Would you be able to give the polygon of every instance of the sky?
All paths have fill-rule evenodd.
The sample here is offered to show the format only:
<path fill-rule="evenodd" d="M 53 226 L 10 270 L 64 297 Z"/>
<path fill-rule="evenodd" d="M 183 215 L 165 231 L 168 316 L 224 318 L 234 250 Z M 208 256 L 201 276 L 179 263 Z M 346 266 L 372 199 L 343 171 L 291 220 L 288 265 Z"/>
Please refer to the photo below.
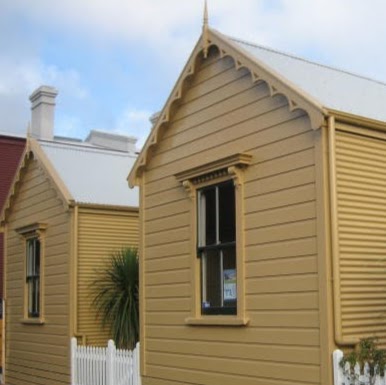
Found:
<path fill-rule="evenodd" d="M 204 0 L 25 0 L 0 0 L 0 132 L 25 133 L 30 119 L 29 95 L 40 85 L 50 85 L 58 89 L 55 122 L 55 134 L 85 139 L 91 129 L 109 131 L 137 137 L 139 147 L 143 144 L 150 130 L 149 117 L 162 108 L 201 33 L 203 14 Z M 386 1 L 379 0 L 208 0 L 209 23 L 212 28 L 229 35 L 386 82 L 386 24 L 384 20 L 386 13 Z"/>

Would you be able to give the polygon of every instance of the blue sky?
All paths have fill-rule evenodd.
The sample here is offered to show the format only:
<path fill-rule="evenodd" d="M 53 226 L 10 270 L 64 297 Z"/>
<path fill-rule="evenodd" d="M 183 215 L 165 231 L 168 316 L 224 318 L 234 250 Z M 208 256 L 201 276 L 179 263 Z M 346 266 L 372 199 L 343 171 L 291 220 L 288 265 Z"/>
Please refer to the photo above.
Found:
<path fill-rule="evenodd" d="M 30 114 L 28 97 L 34 89 L 43 84 L 55 86 L 58 90 L 55 130 L 56 134 L 84 138 L 92 128 L 138 136 L 141 145 L 150 130 L 149 116 L 162 107 L 201 32 L 203 0 L 69 0 L 62 2 L 51 0 L 0 0 L 0 132 L 25 133 Z M 378 79 L 386 82 L 386 57 L 384 46 L 386 27 L 383 19 L 386 12 L 384 1 L 330 0 L 208 0 L 210 25 L 221 32 Z"/>

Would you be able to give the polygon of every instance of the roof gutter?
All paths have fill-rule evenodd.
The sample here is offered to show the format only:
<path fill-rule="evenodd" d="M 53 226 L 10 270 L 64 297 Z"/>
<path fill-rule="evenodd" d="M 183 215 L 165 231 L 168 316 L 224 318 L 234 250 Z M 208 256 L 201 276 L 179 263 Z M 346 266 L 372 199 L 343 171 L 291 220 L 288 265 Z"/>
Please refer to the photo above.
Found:
<path fill-rule="evenodd" d="M 368 118 L 332 109 L 328 109 L 327 111 L 329 115 L 333 115 L 335 117 L 335 121 L 338 121 L 342 123 L 352 124 L 352 125 L 361 127 L 362 128 L 368 128 L 380 131 L 386 131 L 386 122 Z"/>
<path fill-rule="evenodd" d="M 75 207 L 93 209 L 101 209 L 117 211 L 126 212 L 139 212 L 139 207 L 137 206 L 126 206 L 112 205 L 104 204 L 88 203 L 76 202 L 75 200 L 71 200 L 69 204 L 70 207 Z"/>

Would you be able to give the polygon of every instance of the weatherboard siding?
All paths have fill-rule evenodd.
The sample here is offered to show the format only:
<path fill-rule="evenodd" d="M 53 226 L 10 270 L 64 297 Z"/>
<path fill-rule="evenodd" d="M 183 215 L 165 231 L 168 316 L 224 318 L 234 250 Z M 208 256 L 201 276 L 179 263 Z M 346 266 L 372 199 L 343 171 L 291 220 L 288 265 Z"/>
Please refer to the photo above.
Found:
<path fill-rule="evenodd" d="M 337 211 L 338 223 L 338 251 L 340 288 L 341 318 L 342 337 L 345 341 L 367 337 L 379 337 L 381 345 L 386 345 L 386 319 L 385 315 L 386 285 L 386 198 L 385 194 L 386 180 L 386 134 L 358 128 L 351 132 L 349 126 L 340 126 L 344 131 L 337 131 L 336 138 Z"/>
<path fill-rule="evenodd" d="M 236 70 L 230 58 L 220 58 L 214 53 L 187 83 L 185 94 L 147 164 L 143 180 L 144 205 L 143 210 L 144 224 L 143 255 L 144 301 L 141 321 L 144 338 L 144 385 L 166 384 L 247 385 L 277 385 L 320 384 L 320 332 L 316 234 L 315 169 L 314 137 L 308 117 L 301 111 L 290 112 L 285 98 L 280 96 L 270 97 L 267 85 L 262 82 L 254 84 L 246 69 Z M 245 283 L 245 312 L 250 321 L 245 327 L 203 326 L 189 326 L 184 320 L 192 314 L 191 258 L 191 241 L 192 233 L 190 213 L 192 203 L 183 187 L 176 180 L 177 173 L 237 153 L 252 154 L 252 164 L 244 171 Z"/>
<path fill-rule="evenodd" d="M 6 381 L 8 385 L 34 384 L 32 385 L 68 384 L 70 379 L 69 332 L 69 246 L 70 216 L 69 212 L 65 208 L 55 189 L 39 166 L 36 160 L 29 160 L 26 168 L 23 173 L 7 222 L 6 301 L 6 366 L 5 371 Z M 24 304 L 24 275 L 25 252 L 23 238 L 17 233 L 15 229 L 38 222 L 47 224 L 45 235 L 43 279 L 45 292 L 43 313 L 44 325 L 32 325 L 22 323 Z"/>
<path fill-rule="evenodd" d="M 77 256 L 78 263 L 77 274 L 77 293 L 78 335 L 83 335 L 88 345 L 106 346 L 108 340 L 111 336 L 107 328 L 102 328 L 100 321 L 97 317 L 95 308 L 92 304 L 95 293 L 95 285 L 93 284 L 103 269 L 108 265 L 111 254 L 125 247 L 138 247 L 139 226 L 138 223 L 138 211 L 117 210 L 84 208 L 80 207 L 79 210 L 78 237 Z"/>

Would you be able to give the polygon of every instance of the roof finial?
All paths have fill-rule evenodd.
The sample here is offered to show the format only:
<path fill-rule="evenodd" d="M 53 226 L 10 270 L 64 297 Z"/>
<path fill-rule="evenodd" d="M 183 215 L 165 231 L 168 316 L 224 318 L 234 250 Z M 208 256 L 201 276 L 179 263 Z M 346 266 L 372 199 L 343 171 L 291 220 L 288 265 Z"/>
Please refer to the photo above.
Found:
<path fill-rule="evenodd" d="M 203 27 L 203 52 L 204 58 L 207 58 L 208 54 L 209 46 L 208 27 L 209 29 L 208 20 L 208 15 L 207 0 L 205 0 L 204 7 Z"/>

